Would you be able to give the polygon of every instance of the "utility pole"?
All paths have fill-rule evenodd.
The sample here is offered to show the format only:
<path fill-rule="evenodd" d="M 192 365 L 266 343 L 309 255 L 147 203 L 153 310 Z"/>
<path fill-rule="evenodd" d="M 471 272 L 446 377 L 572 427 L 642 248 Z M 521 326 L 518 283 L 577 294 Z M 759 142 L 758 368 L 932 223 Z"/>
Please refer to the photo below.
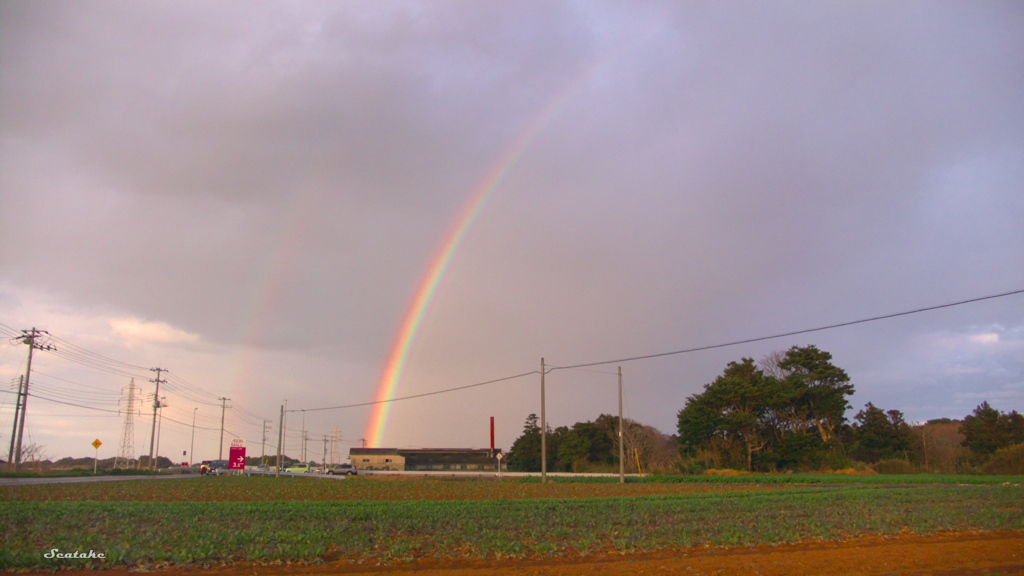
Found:
<path fill-rule="evenodd" d="M 620 484 L 625 484 L 624 473 L 624 440 L 622 388 L 622 372 L 621 365 L 618 369 L 618 387 L 619 421 L 619 449 L 620 471 Z"/>
<path fill-rule="evenodd" d="M 328 436 L 325 434 L 323 439 L 324 445 L 322 466 L 326 473 L 327 461 L 327 448 Z"/>
<path fill-rule="evenodd" d="M 16 398 L 16 403 L 14 416 L 12 426 L 12 433 L 10 442 L 9 455 L 7 461 L 9 471 L 13 471 L 13 460 L 15 448 L 15 442 L 17 434 L 19 416 L 21 407 L 24 380 L 24 376 L 20 374 L 19 379 L 18 390 Z"/>
<path fill-rule="evenodd" d="M 302 437 L 303 439 L 302 448 L 300 452 L 300 462 L 307 462 L 308 460 L 306 452 L 306 443 L 308 439 L 307 432 L 305 426 L 305 410 L 302 410 Z"/>
<path fill-rule="evenodd" d="M 193 415 L 192 432 L 190 449 L 189 456 L 190 460 L 189 461 L 190 465 L 195 465 L 194 448 L 194 442 L 195 428 L 196 416 L 198 408 L 199 407 L 195 407 Z"/>
<path fill-rule="evenodd" d="M 281 465 L 281 457 L 283 437 L 285 408 L 283 404 L 281 407 L 279 423 L 279 435 L 276 462 L 276 467 L 275 478 L 280 477 Z"/>
<path fill-rule="evenodd" d="M 547 471 L 546 458 L 546 419 L 545 396 L 545 362 L 543 356 L 541 359 L 541 461 L 542 483 L 546 483 L 546 475 Z"/>
<path fill-rule="evenodd" d="M 155 469 L 154 456 L 155 441 L 156 437 L 157 414 L 157 410 L 159 406 L 159 388 L 161 383 L 166 383 L 166 381 L 161 379 L 161 372 L 165 372 L 168 370 L 157 367 L 149 369 L 157 374 L 156 379 L 150 381 L 156 384 L 153 403 L 153 418 L 151 432 L 151 437 L 149 457 L 149 465 L 151 469 Z"/>
<path fill-rule="evenodd" d="M 40 345 L 36 342 L 36 338 L 41 334 L 48 334 L 48 332 L 34 328 L 30 330 L 22 330 L 23 336 L 16 338 L 29 346 L 27 365 L 26 372 L 24 376 L 21 397 L 21 408 L 19 418 L 17 439 L 14 463 L 14 471 L 18 472 L 20 468 L 23 437 L 24 433 L 24 428 L 27 406 L 27 400 L 29 393 L 29 386 L 33 353 L 34 349 L 45 350 L 56 350 L 52 345 Z"/>
<path fill-rule="evenodd" d="M 161 397 L 158 402 L 158 406 L 160 410 L 159 414 L 157 431 L 156 446 L 156 452 L 155 459 L 153 463 L 153 469 L 156 470 L 157 468 L 157 461 L 159 457 L 159 447 L 162 428 L 162 408 L 167 405 L 162 401 L 167 397 Z"/>
<path fill-rule="evenodd" d="M 266 464 L 265 450 L 265 446 L 267 438 L 268 428 L 272 421 L 270 420 L 263 420 L 262 440 L 261 457 L 261 466 Z"/>
<path fill-rule="evenodd" d="M 222 411 L 221 428 L 219 448 L 219 454 L 218 459 L 223 459 L 223 444 L 224 424 L 226 405 L 226 401 L 230 400 L 230 398 L 222 397 L 217 398 L 222 401 Z"/>

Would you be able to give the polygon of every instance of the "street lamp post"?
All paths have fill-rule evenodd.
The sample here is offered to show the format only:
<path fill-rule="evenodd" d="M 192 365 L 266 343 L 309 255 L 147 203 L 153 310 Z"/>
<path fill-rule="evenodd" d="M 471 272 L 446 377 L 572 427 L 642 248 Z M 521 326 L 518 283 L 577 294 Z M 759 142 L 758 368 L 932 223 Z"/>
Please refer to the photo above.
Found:
<path fill-rule="evenodd" d="M 190 464 L 194 464 L 194 441 L 195 429 L 196 413 L 199 407 L 195 407 L 194 410 L 192 428 L 192 435 L 189 455 L 190 459 Z"/>

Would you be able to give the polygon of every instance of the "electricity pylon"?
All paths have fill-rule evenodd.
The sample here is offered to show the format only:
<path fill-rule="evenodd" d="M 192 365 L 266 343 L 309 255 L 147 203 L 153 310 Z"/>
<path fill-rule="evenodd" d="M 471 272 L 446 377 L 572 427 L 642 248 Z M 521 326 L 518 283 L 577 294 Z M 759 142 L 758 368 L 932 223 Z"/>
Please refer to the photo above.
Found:
<path fill-rule="evenodd" d="M 134 417 L 137 410 L 136 406 L 136 402 L 141 402 L 141 398 L 138 397 L 137 391 L 142 391 L 140 387 L 135 385 L 133 378 L 129 386 L 121 388 L 123 392 L 127 392 L 126 396 L 119 400 L 119 404 L 124 404 L 124 408 L 120 410 L 124 415 L 124 419 L 120 442 L 120 448 L 114 464 L 114 468 L 129 468 L 135 453 L 134 446 Z"/>

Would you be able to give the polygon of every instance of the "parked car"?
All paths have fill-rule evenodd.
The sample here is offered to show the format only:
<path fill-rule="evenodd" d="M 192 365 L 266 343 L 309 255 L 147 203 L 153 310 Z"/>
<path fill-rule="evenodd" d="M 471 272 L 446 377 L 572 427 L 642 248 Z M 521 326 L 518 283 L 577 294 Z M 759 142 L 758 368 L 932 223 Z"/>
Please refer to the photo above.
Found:
<path fill-rule="evenodd" d="M 345 463 L 340 464 L 336 464 L 328 466 L 325 473 L 329 475 L 356 475 L 358 470 L 351 464 Z"/>
<path fill-rule="evenodd" d="M 307 463 L 295 463 L 285 469 L 285 472 L 292 473 L 307 473 L 311 472 L 311 466 Z"/>

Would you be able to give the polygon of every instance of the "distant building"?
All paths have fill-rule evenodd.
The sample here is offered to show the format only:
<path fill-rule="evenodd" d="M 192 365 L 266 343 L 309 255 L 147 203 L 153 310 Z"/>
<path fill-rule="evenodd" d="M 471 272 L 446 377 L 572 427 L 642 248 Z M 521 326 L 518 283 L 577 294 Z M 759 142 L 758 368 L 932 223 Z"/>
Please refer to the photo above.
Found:
<path fill-rule="evenodd" d="M 502 449 L 423 449 L 368 448 L 350 448 L 350 461 L 359 470 L 421 471 L 498 471 L 497 465 L 501 460 L 496 457 Z M 503 463 L 502 470 L 507 469 Z"/>

